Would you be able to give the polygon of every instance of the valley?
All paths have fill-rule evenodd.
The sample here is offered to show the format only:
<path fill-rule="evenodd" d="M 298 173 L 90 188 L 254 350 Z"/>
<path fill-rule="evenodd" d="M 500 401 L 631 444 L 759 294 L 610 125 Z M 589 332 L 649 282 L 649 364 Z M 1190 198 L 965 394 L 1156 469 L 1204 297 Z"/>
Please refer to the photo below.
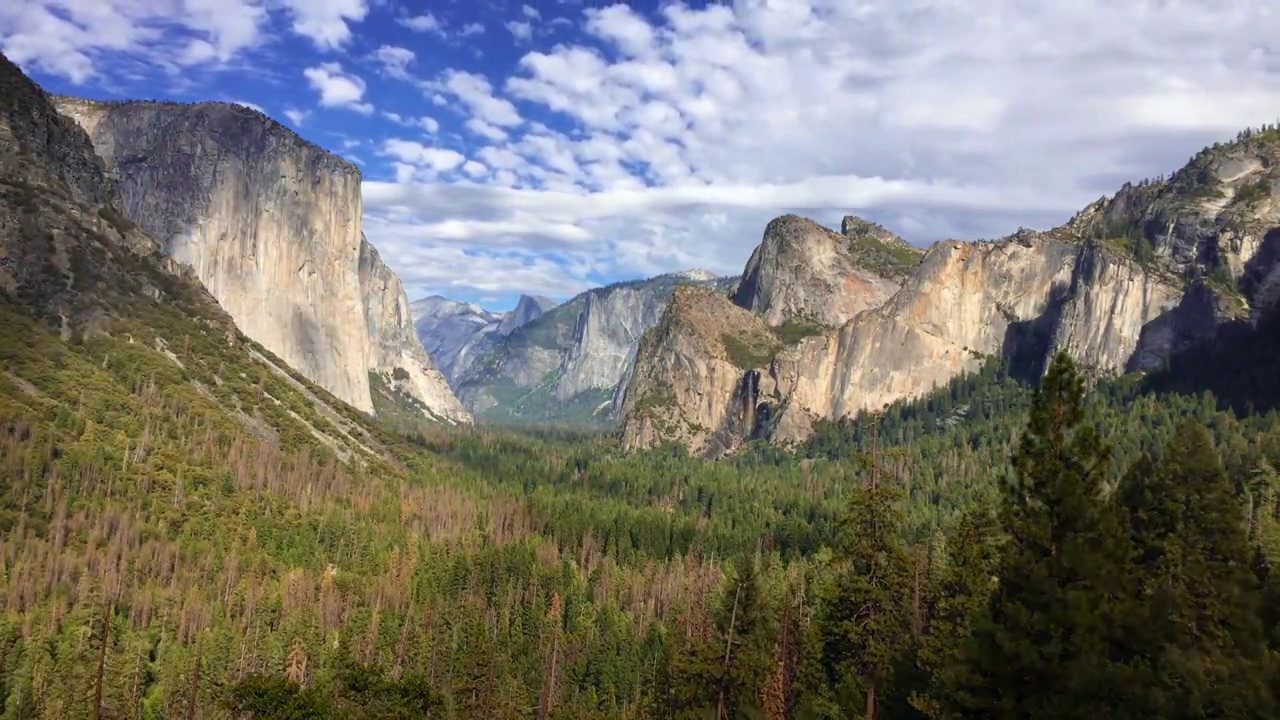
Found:
<path fill-rule="evenodd" d="M 528 294 L 507 314 L 436 295 L 414 301 L 362 229 L 361 170 L 255 110 L 226 103 L 100 102 L 50 95 L 0 54 L 0 718 L 637 718 L 1274 717 L 1280 707 L 1280 359 L 1277 340 L 1280 130 L 1267 126 L 1204 149 L 1170 178 L 1127 184 L 1054 229 L 918 248 L 876 223 L 848 214 L 837 231 L 792 213 L 768 222 L 740 277 L 693 269 L 586 290 L 563 303 Z"/>

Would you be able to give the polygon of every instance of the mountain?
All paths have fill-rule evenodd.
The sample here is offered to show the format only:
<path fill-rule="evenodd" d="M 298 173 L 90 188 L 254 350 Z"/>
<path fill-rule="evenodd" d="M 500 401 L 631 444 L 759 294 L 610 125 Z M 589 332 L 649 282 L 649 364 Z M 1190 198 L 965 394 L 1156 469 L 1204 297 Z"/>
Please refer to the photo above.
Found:
<path fill-rule="evenodd" d="M 497 333 L 501 336 L 506 336 L 540 317 L 557 305 L 552 299 L 540 296 L 531 296 L 522 294 L 515 308 L 504 314 L 496 329 Z"/>
<path fill-rule="evenodd" d="M 418 335 L 442 367 L 459 397 L 475 415 L 495 421 L 545 421 L 597 424 L 612 423 L 615 394 L 630 370 L 643 331 L 656 324 L 677 285 L 690 284 L 714 287 L 727 294 L 736 284 L 737 278 L 719 278 L 705 270 L 691 270 L 589 290 L 560 305 L 550 307 L 547 300 L 524 296 L 514 310 L 498 318 L 472 305 L 436 298 L 418 302 Z"/>
<path fill-rule="evenodd" d="M 923 252 L 878 225 L 850 216 L 842 221 L 842 233 L 838 234 L 807 219 L 792 215 L 785 215 L 769 223 L 762 239 L 747 264 L 734 300 L 736 304 L 760 315 L 771 327 L 791 322 L 810 322 L 833 327 L 840 325 L 864 310 L 879 306 L 899 288 L 899 284 L 919 261 Z"/>
<path fill-rule="evenodd" d="M 383 454 L 375 431 L 361 424 L 364 418 L 327 391 L 311 383 L 242 332 L 192 270 L 162 251 L 162 245 L 118 209 L 123 202 L 118 185 L 80 125 L 59 113 L 47 95 L 0 54 L 0 278 L 0 326 L 5 329 L 0 417 L 7 428 L 26 428 L 10 440 L 47 442 L 52 461 L 65 454 L 86 470 L 93 462 L 81 447 L 117 438 L 131 447 L 123 452 L 137 465 L 151 465 L 156 478 L 173 480 L 172 470 L 199 460 L 172 449 L 153 457 L 152 452 L 199 426 L 207 441 L 239 437 L 245 448 L 279 456 L 282 448 L 329 453 L 350 462 L 381 463 Z M 144 439 L 125 442 L 124 435 L 137 431 Z M 20 473 L 15 482 L 28 482 L 33 475 Z M 47 428 L 44 423 L 54 417 L 63 418 Z"/>
<path fill-rule="evenodd" d="M 453 377 L 457 368 L 464 367 L 474 348 L 487 334 L 496 331 L 503 318 L 503 314 L 490 312 L 477 305 L 453 300 L 436 295 L 414 301 L 411 306 L 415 329 L 418 338 L 430 356 L 447 378 Z"/>
<path fill-rule="evenodd" d="M 361 231 L 360 172 L 356 167 L 310 143 L 264 115 L 239 105 L 221 103 L 101 102 L 57 96 L 55 107 L 83 127 L 119 188 L 121 211 L 161 244 L 162 251 L 188 266 L 244 332 L 301 374 L 363 412 L 375 412 L 375 402 L 404 402 L 429 418 L 461 423 L 471 419 L 415 338 L 408 301 L 399 278 L 383 262 Z"/>
<path fill-rule="evenodd" d="M 553 300 L 539 296 L 521 295 L 515 308 L 505 313 L 493 313 L 473 304 L 448 299 L 437 295 L 415 301 L 412 305 L 415 327 L 419 340 L 447 377 L 452 380 L 464 374 L 474 360 L 485 352 L 493 342 L 508 335 L 520 327 L 536 319 L 556 305 Z"/>
<path fill-rule="evenodd" d="M 1061 227 L 1045 232 L 1022 230 L 997 241 L 935 243 L 919 260 L 898 255 L 902 247 L 871 224 L 846 218 L 845 234 L 878 237 L 875 255 L 833 255 L 837 235 L 792 216 L 776 219 L 748 264 L 736 301 L 760 320 L 747 337 L 759 338 L 758 327 L 782 328 L 797 317 L 837 326 L 774 345 L 762 342 L 740 354 L 736 379 L 716 343 L 689 341 L 714 335 L 716 319 L 730 312 L 721 299 L 703 296 L 669 306 L 669 315 L 645 339 L 620 408 L 623 444 L 636 449 L 674 440 L 709 455 L 722 454 L 757 436 L 788 444 L 808 437 L 816 420 L 844 418 L 904 398 L 914 398 L 997 357 L 1034 376 L 1057 351 L 1064 351 L 1097 375 L 1159 369 L 1171 356 L 1216 336 L 1223 327 L 1255 322 L 1280 296 L 1280 131 L 1242 132 L 1235 142 L 1208 147 L 1170 178 L 1126 185 L 1116 195 L 1093 202 Z"/>

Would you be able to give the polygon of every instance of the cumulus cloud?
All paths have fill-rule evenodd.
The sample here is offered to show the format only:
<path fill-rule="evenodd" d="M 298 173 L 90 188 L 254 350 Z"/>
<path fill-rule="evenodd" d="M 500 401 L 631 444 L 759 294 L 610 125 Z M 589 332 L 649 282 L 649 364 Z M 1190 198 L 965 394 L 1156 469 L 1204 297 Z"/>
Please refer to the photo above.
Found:
<path fill-rule="evenodd" d="M 322 107 L 347 108 L 362 114 L 371 114 L 374 108 L 370 103 L 361 102 L 367 85 L 359 76 L 345 72 L 339 63 L 330 62 L 304 70 L 303 74 L 311 86 L 320 95 L 319 102 Z"/>
<path fill-rule="evenodd" d="M 441 79 L 424 83 L 423 89 L 433 95 L 433 99 L 446 91 L 462 102 L 472 116 L 492 125 L 502 127 L 511 127 L 521 124 L 522 118 L 513 103 L 506 99 L 494 96 L 492 84 L 482 75 L 450 69 Z"/>
<path fill-rule="evenodd" d="M 418 142 L 395 138 L 385 141 L 382 153 L 404 164 L 415 166 L 433 174 L 449 171 L 463 164 L 467 160 L 464 156 L 453 150 L 427 146 Z"/>
<path fill-rule="evenodd" d="M 404 80 L 410 79 L 407 67 L 416 60 L 416 56 L 414 52 L 406 48 L 388 45 L 382 45 L 374 53 L 374 57 L 381 66 L 384 73 L 391 77 Z"/>
<path fill-rule="evenodd" d="M 531 40 L 533 33 L 533 27 L 531 23 L 527 21 L 507 21 L 504 25 L 516 41 L 527 42 Z"/>
<path fill-rule="evenodd" d="M 834 226 L 848 212 L 882 222 L 920 244 L 947 237 L 996 237 L 1022 226 L 1051 226 L 1121 183 L 1174 170 L 1201 146 L 1280 115 L 1280 17 L 1265 0 L 1136 2 L 938 3 L 931 0 L 741 0 L 732 4 L 665 4 L 658 14 L 643 15 L 625 4 L 586 9 L 578 20 L 590 38 L 527 52 L 509 77 L 489 79 L 460 70 L 450 71 L 424 88 L 460 101 L 472 140 L 482 146 L 469 153 L 488 173 L 447 182 L 366 182 L 366 210 L 377 223 L 406 244 L 414 237 L 434 248 L 455 247 L 474 253 L 555 248 L 564 261 L 550 267 L 521 264 L 510 267 L 512 291 L 542 267 L 541 292 L 556 278 L 566 296 L 590 276 L 635 276 L 700 265 L 725 274 L 739 272 L 769 217 L 796 210 Z M 507 28 L 535 19 L 522 8 Z"/>
<path fill-rule="evenodd" d="M 397 19 L 398 23 L 416 32 L 420 32 L 424 33 L 429 32 L 441 35 L 445 35 L 444 25 L 442 21 L 429 12 L 421 15 L 404 17 Z"/>
<path fill-rule="evenodd" d="M 33 65 L 45 71 L 81 84 L 100 74 L 99 56 L 115 53 L 166 65 L 225 63 L 243 51 L 259 44 L 268 14 L 261 0 L 187 0 L 180 2 L 151 3 L 134 0 L 25 0 L 0 4 L 0 48 L 12 60 L 24 66 Z"/>
<path fill-rule="evenodd" d="M 283 0 L 284 6 L 289 10 L 293 20 L 292 27 L 295 32 L 308 38 L 320 49 L 333 49 L 341 47 L 349 41 L 352 35 L 351 24 L 358 23 L 364 19 L 369 9 L 367 0 Z"/>
<path fill-rule="evenodd" d="M 283 111 L 285 115 L 296 128 L 302 126 L 307 117 L 310 115 L 310 111 L 306 111 L 296 108 L 287 108 Z"/>

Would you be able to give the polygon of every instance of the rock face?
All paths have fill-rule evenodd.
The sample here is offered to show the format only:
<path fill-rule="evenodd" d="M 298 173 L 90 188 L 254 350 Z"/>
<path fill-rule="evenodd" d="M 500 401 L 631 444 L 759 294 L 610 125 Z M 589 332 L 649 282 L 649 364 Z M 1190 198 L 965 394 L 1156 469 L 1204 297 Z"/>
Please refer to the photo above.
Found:
<path fill-rule="evenodd" d="M 366 244 L 361 231 L 360 173 L 356 167 L 308 142 L 258 112 L 236 105 L 216 103 L 189 105 L 145 102 L 101 103 L 70 98 L 54 98 L 59 111 L 80 123 L 118 182 L 124 213 L 161 242 L 166 253 L 192 270 L 244 332 L 308 378 L 362 411 L 373 412 L 369 373 L 387 369 L 381 364 L 403 356 L 413 380 L 407 385 L 436 416 L 463 419 L 455 402 L 433 405 L 450 394 L 430 369 L 430 360 L 403 355 L 400 339 L 413 336 L 409 313 L 387 309 L 408 302 L 386 296 L 400 286 L 398 280 L 389 284 L 386 267 L 363 275 L 382 287 L 362 286 L 361 261 Z M 391 330 L 386 323 L 398 314 L 404 328 Z"/>
<path fill-rule="evenodd" d="M 515 308 L 504 314 L 495 331 L 502 336 L 508 336 L 517 329 L 537 319 L 557 305 L 554 301 L 546 297 L 523 295 L 522 293 Z"/>
<path fill-rule="evenodd" d="M 171 300 L 162 270 L 181 270 L 162 260 L 157 243 L 119 214 L 117 190 L 83 129 L 57 112 L 46 93 L 0 53 L 0 300 L 14 302 L 30 315 L 61 331 L 64 338 L 94 333 L 105 328 L 113 314 L 140 294 L 155 299 Z M 207 306 L 212 315 L 221 316 L 211 298 L 204 294 L 189 300 Z"/>
<path fill-rule="evenodd" d="M 468 364 L 477 346 L 483 343 L 487 336 L 496 331 L 503 318 L 503 314 L 490 312 L 477 305 L 448 299 L 441 296 L 431 296 L 412 302 L 411 307 L 417 337 L 438 367 L 448 377 L 453 377 Z"/>
<path fill-rule="evenodd" d="M 459 303 L 448 306 L 440 301 L 422 305 L 423 318 L 435 312 L 431 330 L 419 319 L 420 336 L 427 347 L 456 348 L 440 362 L 460 398 L 473 413 L 497 420 L 531 420 L 597 424 L 613 421 L 616 391 L 631 368 L 643 332 L 657 323 L 675 288 L 684 284 L 704 285 L 726 294 L 736 282 L 697 269 L 639 281 L 626 282 L 587 291 L 558 306 L 547 309 L 537 298 L 526 298 L 497 324 Z M 504 334 L 512 319 L 530 319 Z M 474 327 L 473 335 L 461 341 L 462 327 Z"/>
<path fill-rule="evenodd" d="M 621 434 L 626 447 L 634 449 L 672 441 L 686 445 L 691 452 L 716 457 L 735 448 L 741 437 L 752 435 L 757 421 L 753 384 L 758 384 L 760 373 L 749 367 L 771 356 L 782 343 L 761 318 L 736 306 L 727 296 L 705 287 L 678 287 L 660 322 L 643 336 L 631 380 L 621 394 Z"/>
<path fill-rule="evenodd" d="M 422 412 L 449 423 L 470 422 L 470 415 L 454 395 L 443 375 L 434 365 L 416 335 L 410 306 L 401 280 L 381 259 L 376 249 L 362 237 L 359 270 L 371 355 L 367 364 L 371 372 L 378 373 L 384 383 L 421 403 Z"/>
<path fill-rule="evenodd" d="M 786 443 L 807 438 L 815 420 L 841 418 L 922 394 L 996 357 L 1033 373 L 1060 350 L 1099 375 L 1155 368 L 1173 353 L 1211 337 L 1226 324 L 1255 319 L 1280 297 L 1280 132 L 1271 130 L 1203 151 L 1170 179 L 1125 186 L 1117 195 L 1094 202 L 1061 228 L 1042 233 L 1022 230 L 1000 241 L 968 243 L 947 240 L 933 245 L 884 304 L 852 315 L 838 278 L 863 275 L 857 259 L 832 259 L 837 236 L 790 216 L 774 220 L 749 264 L 736 300 L 769 325 L 780 326 L 796 316 L 811 316 L 825 297 L 836 310 L 826 316 L 830 323 L 849 316 L 847 323 L 746 363 L 736 382 L 723 377 L 728 370 L 718 349 L 688 339 L 710 336 L 723 307 L 710 314 L 705 303 L 673 303 L 659 325 L 645 337 L 622 406 L 623 442 L 629 447 L 646 447 L 671 440 L 708 455 L 720 454 L 755 436 Z M 845 236 L 884 237 L 887 231 L 851 217 L 842 226 Z M 805 237 L 818 251 L 787 250 Z"/>
<path fill-rule="evenodd" d="M 770 222 L 765 230 L 763 239 L 748 262 L 735 298 L 737 305 L 760 315 L 772 327 L 791 322 L 808 322 L 836 328 L 865 310 L 879 306 L 899 289 L 898 283 L 920 259 L 921 252 L 881 227 L 854 217 L 846 217 L 842 225 L 843 233 L 837 234 L 807 219 L 787 214 Z"/>

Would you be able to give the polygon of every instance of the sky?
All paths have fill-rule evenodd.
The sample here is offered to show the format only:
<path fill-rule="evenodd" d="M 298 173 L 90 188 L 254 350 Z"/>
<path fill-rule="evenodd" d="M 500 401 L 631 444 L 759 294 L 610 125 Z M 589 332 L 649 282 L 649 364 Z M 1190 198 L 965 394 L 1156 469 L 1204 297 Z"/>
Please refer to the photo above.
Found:
<path fill-rule="evenodd" d="M 506 310 L 521 291 L 563 299 L 602 283 L 692 268 L 739 274 L 770 218 L 792 211 L 833 227 L 848 213 L 879 222 L 919 246 L 943 239 L 994 238 L 1025 227 L 1049 228 L 1124 183 L 1175 171 L 1202 146 L 1280 117 L 1280 7 L 1267 0 L 761 0 L 613 2 L 574 0 L 10 0 L 0 4 L 0 49 L 50 91 L 89 97 L 232 101 L 253 106 L 362 168 L 365 234 L 404 281 L 411 299 L 435 293 Z"/>

